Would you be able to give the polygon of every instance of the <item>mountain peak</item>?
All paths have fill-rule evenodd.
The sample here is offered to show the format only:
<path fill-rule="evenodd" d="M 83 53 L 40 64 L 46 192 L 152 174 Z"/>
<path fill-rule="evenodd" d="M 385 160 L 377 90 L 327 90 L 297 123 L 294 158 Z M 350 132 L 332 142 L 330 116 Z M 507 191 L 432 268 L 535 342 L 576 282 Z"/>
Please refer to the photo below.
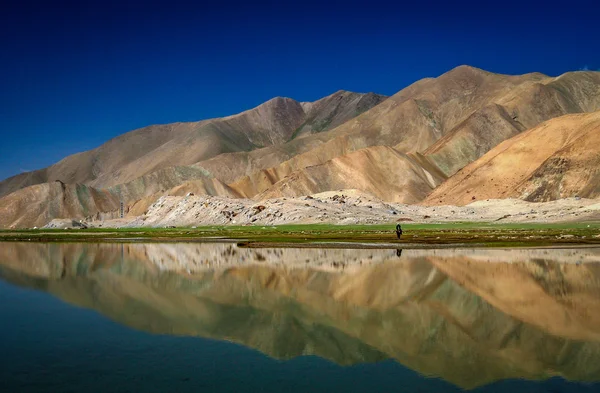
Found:
<path fill-rule="evenodd" d="M 443 74 L 444 75 L 464 75 L 483 76 L 493 74 L 493 73 L 484 70 L 473 66 L 467 65 L 460 65 Z"/>

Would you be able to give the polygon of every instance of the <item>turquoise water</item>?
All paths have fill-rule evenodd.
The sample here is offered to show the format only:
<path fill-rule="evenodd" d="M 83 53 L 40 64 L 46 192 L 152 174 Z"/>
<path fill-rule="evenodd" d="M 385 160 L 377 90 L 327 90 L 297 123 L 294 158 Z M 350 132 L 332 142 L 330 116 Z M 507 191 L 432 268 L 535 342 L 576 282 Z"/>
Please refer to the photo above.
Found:
<path fill-rule="evenodd" d="M 491 254 L 487 251 L 430 255 L 404 250 L 400 259 L 393 250 L 338 250 L 328 253 L 312 250 L 262 250 L 259 269 L 252 264 L 250 251 L 238 249 L 233 254 L 229 245 L 134 245 L 124 248 L 119 245 L 2 245 L 0 259 L 0 339 L 0 392 L 453 392 L 469 389 L 478 392 L 600 392 L 600 346 L 593 322 L 577 321 L 573 310 L 596 305 L 598 269 L 595 250 L 571 251 L 542 259 L 538 255 Z M 587 298 L 577 307 L 560 309 L 570 317 L 568 326 L 547 326 L 499 311 L 487 301 L 487 293 L 474 294 L 466 282 L 459 283 L 448 266 L 478 259 L 520 259 L 505 268 L 535 272 L 533 283 L 542 282 L 540 268 L 549 278 L 539 286 L 549 294 L 557 272 L 575 298 Z M 303 261 L 308 255 L 312 266 L 288 268 L 276 260 Z M 344 270 L 328 268 L 332 261 L 359 261 L 355 269 L 348 265 Z M 230 258 L 248 263 L 246 267 L 232 266 Z M 585 265 L 563 264 L 574 259 L 589 261 Z M 216 266 L 206 267 L 199 259 L 212 260 Z M 568 295 L 561 291 L 556 303 L 560 305 Z M 510 328 L 510 334 L 501 333 L 496 340 L 496 331 Z M 540 300 L 540 305 L 557 306 Z"/>

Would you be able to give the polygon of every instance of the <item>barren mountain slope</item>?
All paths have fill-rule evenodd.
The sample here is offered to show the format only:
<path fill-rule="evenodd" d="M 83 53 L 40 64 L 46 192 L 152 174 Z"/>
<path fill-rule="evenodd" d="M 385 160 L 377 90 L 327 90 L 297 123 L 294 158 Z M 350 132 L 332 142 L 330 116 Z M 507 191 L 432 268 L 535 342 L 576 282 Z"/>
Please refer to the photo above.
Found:
<path fill-rule="evenodd" d="M 102 212 L 114 213 L 108 217 L 115 218 L 119 208 L 119 198 L 108 191 L 98 190 L 81 184 L 65 184 L 57 181 L 55 182 L 39 184 L 22 189 L 0 199 L 0 228 L 42 227 L 54 218 L 82 218 L 95 215 Z"/>
<path fill-rule="evenodd" d="M 31 185 L 60 180 L 66 183 L 82 183 L 89 182 L 105 173 L 117 172 L 123 165 L 136 160 L 165 143 L 180 133 L 186 133 L 187 129 L 202 125 L 204 121 L 197 123 L 179 123 L 146 127 L 126 133 L 110 140 L 96 149 L 72 155 L 47 168 L 31 172 L 23 173 L 0 182 L 0 196 L 6 195 L 14 191 Z"/>
<path fill-rule="evenodd" d="M 321 131 L 346 121 L 383 100 L 383 96 L 340 91 L 314 103 L 300 103 L 288 98 L 275 98 L 255 108 L 233 116 L 190 123 L 178 123 L 145 127 L 122 135 L 93 150 L 69 156 L 58 163 L 42 170 L 18 175 L 0 182 L 0 196 L 30 185 L 57 180 L 67 183 L 82 183 L 103 188 L 131 181 L 144 175 L 166 167 L 189 165 L 226 152 L 247 151 L 260 147 L 283 143 L 293 137 L 301 126 L 305 130 Z"/>
<path fill-rule="evenodd" d="M 256 196 L 256 199 L 266 199 L 280 197 L 291 197 L 314 194 L 330 190 L 359 189 L 386 201 L 405 203 L 415 203 L 421 200 L 446 178 L 443 173 L 439 172 L 435 166 L 426 167 L 417 157 L 399 152 L 393 148 L 381 146 L 362 149 L 333 159 L 323 164 L 304 168 L 295 172 L 276 183 L 266 191 Z M 241 194 L 252 194 L 252 190 L 244 190 L 234 187 Z"/>
<path fill-rule="evenodd" d="M 174 188 L 180 188 L 184 185 L 191 182 L 188 186 L 189 192 L 193 192 L 202 195 L 224 196 L 233 197 L 239 197 L 239 194 L 226 185 L 214 178 L 207 175 L 206 171 L 192 166 L 172 166 L 152 172 L 127 183 L 108 188 L 108 190 L 120 196 L 126 204 L 131 204 L 143 198 L 151 196 L 162 195 L 169 192 Z M 168 194 L 171 195 L 180 195 L 178 194 Z"/>
<path fill-rule="evenodd" d="M 545 201 L 574 196 L 593 198 L 600 196 L 600 111 L 587 114 L 568 115 L 548 121 L 502 143 L 474 162 L 465 167 L 432 192 L 425 201 L 426 204 L 451 204 L 464 205 L 474 200 L 495 199 L 514 197 L 534 201 Z"/>
<path fill-rule="evenodd" d="M 484 71 L 464 66 L 453 70 L 435 79 L 426 78 L 416 82 L 366 112 L 330 131 L 293 140 L 281 146 L 275 146 L 247 153 L 225 154 L 198 164 L 226 183 L 230 183 L 242 177 L 261 170 L 274 167 L 303 153 L 307 153 L 312 157 L 318 157 L 318 162 L 308 160 L 307 165 L 319 164 L 345 153 L 376 145 L 396 146 L 402 151 L 422 151 L 436 141 L 442 134 L 441 127 L 431 121 L 425 98 L 430 98 L 436 102 L 443 99 L 450 108 L 442 105 L 449 115 L 445 119 L 449 126 L 469 115 L 473 110 L 467 102 L 479 100 L 472 98 L 473 91 L 466 92 L 455 79 L 463 78 L 462 73 L 475 74 L 473 83 L 477 85 L 483 83 L 487 86 L 478 91 L 479 95 L 488 95 L 503 86 L 505 77 L 511 85 L 520 83 L 522 77 L 510 77 L 497 75 L 499 83 L 492 83 L 490 87 L 477 74 Z M 305 165 L 302 158 L 290 166 L 292 170 L 302 169 Z M 282 177 L 272 180 L 279 181 Z"/>
<path fill-rule="evenodd" d="M 201 195 L 223 196 L 237 198 L 239 194 L 217 179 L 208 177 L 199 169 L 191 167 L 168 167 L 144 176 L 131 182 L 107 189 L 98 189 L 81 184 L 71 185 L 58 182 L 45 183 L 27 187 L 0 198 L 0 228 L 44 226 L 54 219 L 116 218 L 119 206 L 119 201 L 123 200 L 126 214 L 142 215 L 151 204 L 163 195 L 182 196 L 190 193 Z"/>
<path fill-rule="evenodd" d="M 593 110 L 600 107 L 600 73 L 588 72 L 569 73 L 555 79 L 538 74 L 516 76 L 498 75 L 467 66 L 461 66 L 435 79 L 422 80 L 407 88 L 360 116 L 326 133 L 307 137 L 277 147 L 259 150 L 248 154 L 222 155 L 198 164 L 232 186 L 261 193 L 296 170 L 323 163 L 334 158 L 368 146 L 379 145 L 393 146 L 401 152 L 424 151 L 447 176 L 474 160 L 502 141 L 547 119 L 567 113 Z M 241 173 L 247 173 L 245 177 L 237 178 Z"/>
<path fill-rule="evenodd" d="M 198 336 L 235 341 L 280 359 L 312 354 L 343 364 L 370 362 L 391 358 L 424 375 L 441 377 L 461 387 L 471 388 L 506 378 L 545 379 L 556 375 L 575 380 L 598 380 L 600 373 L 600 347 L 597 318 L 587 318 L 598 306 L 598 264 L 568 265 L 558 263 L 559 256 L 540 259 L 526 256 L 518 263 L 485 263 L 477 257 L 452 255 L 453 250 L 440 250 L 440 257 L 407 249 L 399 261 L 392 250 L 351 250 L 333 250 L 330 255 L 322 255 L 324 250 L 249 250 L 223 244 L 211 254 L 201 244 L 189 245 L 69 245 L 64 247 L 36 244 L 11 244 L 0 250 L 0 275 L 10 282 L 43 290 L 77 305 L 93 308 L 121 323 L 153 333 Z M 266 261 L 306 260 L 312 261 L 310 267 L 290 269 Z M 506 283 L 514 281 L 508 298 L 501 299 L 496 291 Z M 222 259 L 242 260 L 249 261 L 247 265 L 218 267 Z M 332 263 L 353 260 L 344 268 L 335 268 Z M 315 267 L 313 261 L 328 261 L 327 266 Z M 181 262 L 179 255 L 186 255 L 185 262 Z"/>
<path fill-rule="evenodd" d="M 510 91 L 479 110 L 425 151 L 424 154 L 430 157 L 447 175 L 451 175 L 469 163 L 480 157 L 499 143 L 546 120 L 571 113 L 593 112 L 600 109 L 600 72 L 573 72 L 561 76 L 523 84 Z"/>
<path fill-rule="evenodd" d="M 151 194 L 147 194 L 137 199 L 131 199 L 127 207 L 127 215 L 131 217 L 141 216 L 146 214 L 150 206 L 156 202 L 160 198 L 164 196 L 208 195 L 211 196 L 221 196 L 233 198 L 241 198 L 240 194 L 235 190 L 224 184 L 217 179 L 204 177 L 205 178 L 197 178 L 189 181 L 181 182 L 169 189 L 162 189 Z M 150 190 L 146 189 L 147 193 Z"/>
<path fill-rule="evenodd" d="M 338 91 L 338 92 L 314 102 L 301 103 L 306 113 L 306 120 L 294 133 L 293 137 L 298 137 L 323 131 L 334 128 L 340 125 L 384 101 L 387 97 L 373 93 L 361 94 L 352 93 L 345 91 Z"/>

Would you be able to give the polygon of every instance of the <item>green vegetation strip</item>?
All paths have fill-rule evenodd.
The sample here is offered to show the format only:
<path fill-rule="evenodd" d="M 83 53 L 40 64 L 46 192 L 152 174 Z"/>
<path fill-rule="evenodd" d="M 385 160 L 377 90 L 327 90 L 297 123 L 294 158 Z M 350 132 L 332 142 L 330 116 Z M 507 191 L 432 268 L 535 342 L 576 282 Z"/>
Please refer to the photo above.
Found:
<path fill-rule="evenodd" d="M 560 244 L 600 244 L 600 223 L 533 224 L 460 223 L 424 224 L 403 224 L 404 233 L 399 241 L 396 236 L 393 225 L 328 225 L 324 224 L 267 226 L 208 226 L 193 228 L 103 228 L 63 230 L 51 229 L 0 231 L 0 241 L 89 242 L 141 241 L 146 242 L 193 241 L 238 241 L 240 245 L 249 247 L 258 246 L 262 247 L 300 244 L 326 247 L 328 243 L 385 243 L 387 247 L 394 245 L 447 245 L 498 246 L 526 246 Z"/>

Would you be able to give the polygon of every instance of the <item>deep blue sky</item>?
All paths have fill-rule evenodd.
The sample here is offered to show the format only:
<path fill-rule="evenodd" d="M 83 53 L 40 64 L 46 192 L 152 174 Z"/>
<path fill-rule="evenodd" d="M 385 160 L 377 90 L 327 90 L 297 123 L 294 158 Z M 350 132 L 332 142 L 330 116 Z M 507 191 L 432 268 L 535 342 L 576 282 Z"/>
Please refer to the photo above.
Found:
<path fill-rule="evenodd" d="M 600 31 L 597 26 L 600 7 L 593 1 L 575 1 L 528 6 L 527 2 L 441 2 L 413 1 L 410 6 L 374 1 L 229 2 L 213 1 L 209 4 L 171 1 L 162 3 L 94 1 L 67 2 L 4 1 L 0 8 L 0 179 L 54 163 L 66 155 L 96 147 L 116 135 L 150 124 L 195 120 L 232 114 L 255 106 L 277 95 L 304 101 L 317 99 L 341 89 L 363 92 L 370 91 L 390 95 L 422 77 L 437 76 L 458 65 L 467 64 L 495 72 L 513 74 L 537 71 L 552 75 L 585 68 L 600 69 Z"/>

